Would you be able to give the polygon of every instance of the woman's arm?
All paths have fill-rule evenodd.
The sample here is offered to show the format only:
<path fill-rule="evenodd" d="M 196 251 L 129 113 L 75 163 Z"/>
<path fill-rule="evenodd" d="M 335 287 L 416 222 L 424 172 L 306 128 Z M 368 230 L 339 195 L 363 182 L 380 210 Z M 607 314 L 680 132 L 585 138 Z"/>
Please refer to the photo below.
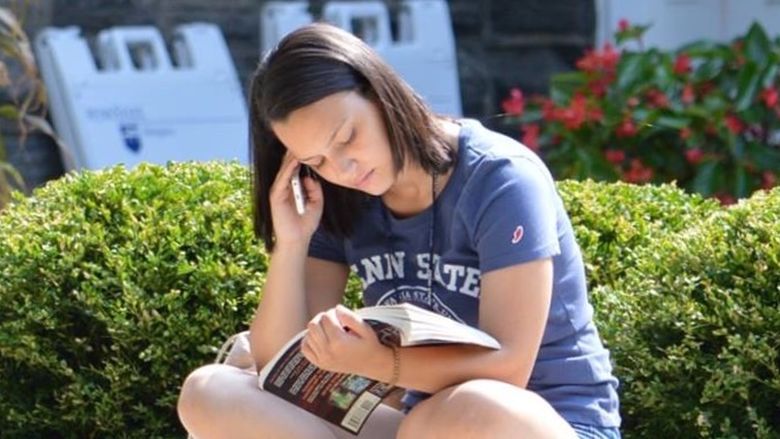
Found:
<path fill-rule="evenodd" d="M 324 203 L 322 189 L 319 182 L 307 176 L 302 181 L 306 195 L 306 208 L 304 214 L 299 214 L 294 206 L 291 184 L 291 177 L 299 172 L 300 163 L 288 152 L 284 157 L 279 171 L 271 188 L 269 198 L 274 229 L 275 245 L 271 256 L 261 303 L 258 307 L 250 327 L 250 348 L 258 369 L 272 358 L 290 338 L 305 328 L 313 313 L 336 305 L 344 292 L 348 271 L 347 266 L 308 257 L 309 245 L 321 219 Z"/>
<path fill-rule="evenodd" d="M 343 296 L 348 276 L 348 267 L 342 264 L 315 258 L 307 257 L 308 246 L 278 246 L 271 257 L 272 261 L 268 269 L 262 301 L 256 312 L 250 328 L 250 339 L 251 349 L 257 366 L 261 366 L 271 359 L 292 337 L 305 328 L 311 317 L 338 304 Z"/>
<path fill-rule="evenodd" d="M 480 328 L 500 341 L 501 349 L 496 351 L 474 346 L 455 345 L 405 348 L 399 350 L 401 360 L 399 386 L 433 393 L 442 389 L 471 379 L 488 378 L 503 381 L 522 387 L 527 385 L 541 342 L 549 311 L 552 292 L 552 260 L 548 258 L 492 271 L 485 274 L 481 283 L 480 316 Z M 392 350 L 383 346 L 361 372 L 372 378 L 388 381 L 392 373 Z"/>

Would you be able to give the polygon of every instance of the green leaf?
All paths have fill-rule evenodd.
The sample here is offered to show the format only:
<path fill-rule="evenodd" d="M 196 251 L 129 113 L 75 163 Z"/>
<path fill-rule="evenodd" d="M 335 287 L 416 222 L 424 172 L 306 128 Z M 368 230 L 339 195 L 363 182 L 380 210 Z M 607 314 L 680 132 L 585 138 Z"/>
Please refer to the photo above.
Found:
<path fill-rule="evenodd" d="M 582 72 L 576 71 L 574 72 L 566 72 L 553 75 L 550 81 L 551 87 L 551 97 L 555 102 L 560 103 L 568 102 L 576 91 L 587 83 L 587 76 Z"/>
<path fill-rule="evenodd" d="M 739 161 L 743 159 L 746 151 L 746 144 L 744 139 L 740 136 L 731 136 L 728 143 L 732 154 L 732 157 Z"/>
<path fill-rule="evenodd" d="M 642 78 L 645 68 L 645 57 L 640 54 L 624 54 L 618 66 L 617 73 L 617 85 L 619 89 L 626 90 L 635 83 Z"/>
<path fill-rule="evenodd" d="M 770 54 L 772 49 L 770 40 L 762 26 L 754 21 L 745 37 L 745 52 L 748 59 L 756 63 L 761 64 L 765 62 Z"/>
<path fill-rule="evenodd" d="M 766 88 L 773 86 L 777 78 L 779 68 L 778 63 L 779 62 L 778 57 L 774 56 L 767 67 L 766 67 L 761 76 L 761 87 Z"/>
<path fill-rule="evenodd" d="M 700 64 L 698 68 L 695 69 L 692 75 L 696 82 L 701 82 L 711 80 L 717 77 L 723 71 L 725 64 L 724 58 L 717 57 L 715 58 L 709 59 Z"/>
<path fill-rule="evenodd" d="M 696 172 L 693 182 L 693 190 L 705 196 L 709 196 L 713 194 L 715 190 L 716 177 L 718 169 L 721 167 L 719 162 L 713 160 L 709 160 L 700 164 Z"/>
<path fill-rule="evenodd" d="M 735 107 L 737 111 L 743 111 L 753 104 L 762 77 L 759 73 L 757 64 L 753 62 L 747 62 L 741 69 L 738 79 L 738 89 L 736 99 Z"/>
<path fill-rule="evenodd" d="M 738 198 L 743 198 L 749 195 L 749 191 L 748 176 L 747 172 L 744 166 L 739 165 L 736 167 L 735 184 L 735 191 L 734 195 Z"/>
<path fill-rule="evenodd" d="M 695 41 L 691 43 L 683 45 L 675 52 L 680 53 L 685 53 L 692 57 L 704 57 L 711 56 L 714 51 L 719 47 L 719 44 L 714 42 L 710 40 L 701 40 L 699 41 Z"/>
<path fill-rule="evenodd" d="M 759 142 L 748 142 L 745 147 L 747 158 L 758 165 L 760 169 L 771 170 L 780 170 L 780 151 L 773 147 Z"/>
<path fill-rule="evenodd" d="M 19 112 L 16 106 L 12 104 L 5 104 L 0 106 L 0 117 L 5 119 L 12 120 L 17 120 L 19 117 Z"/>
<path fill-rule="evenodd" d="M 669 128 L 680 129 L 689 126 L 691 122 L 689 118 L 671 115 L 663 115 L 656 120 L 657 125 Z"/>

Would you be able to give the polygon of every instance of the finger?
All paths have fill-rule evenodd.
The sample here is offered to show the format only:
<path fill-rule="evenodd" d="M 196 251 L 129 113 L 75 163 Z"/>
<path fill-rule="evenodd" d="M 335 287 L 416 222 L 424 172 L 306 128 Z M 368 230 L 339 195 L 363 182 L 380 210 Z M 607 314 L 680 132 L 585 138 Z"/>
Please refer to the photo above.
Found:
<path fill-rule="evenodd" d="M 301 352 L 306 359 L 312 364 L 319 365 L 319 357 L 316 351 L 313 347 L 308 336 L 306 336 L 302 339 L 301 346 Z"/>
<path fill-rule="evenodd" d="M 274 182 L 273 185 L 274 190 L 278 193 L 287 193 L 291 186 L 290 181 L 295 172 L 299 172 L 300 166 L 300 162 L 296 159 L 288 152 L 285 156 L 283 160 Z"/>
<path fill-rule="evenodd" d="M 320 181 L 310 176 L 305 176 L 303 179 L 303 185 L 305 189 L 306 197 L 307 202 L 316 204 L 322 201 L 323 197 L 323 193 L 322 186 Z"/>
<path fill-rule="evenodd" d="M 308 329 L 307 337 L 309 337 L 315 346 L 319 348 L 327 346 L 330 342 L 329 338 L 324 330 L 322 326 L 323 313 L 319 313 L 307 326 L 307 331 Z"/>
<path fill-rule="evenodd" d="M 369 325 L 362 320 L 356 313 L 342 305 L 338 305 L 334 310 L 340 326 L 349 330 L 361 338 L 365 338 L 370 337 L 373 331 Z"/>
<path fill-rule="evenodd" d="M 324 314 L 320 323 L 320 326 L 327 337 L 330 343 L 332 343 L 339 340 L 346 335 L 344 327 L 340 323 L 334 308 Z"/>

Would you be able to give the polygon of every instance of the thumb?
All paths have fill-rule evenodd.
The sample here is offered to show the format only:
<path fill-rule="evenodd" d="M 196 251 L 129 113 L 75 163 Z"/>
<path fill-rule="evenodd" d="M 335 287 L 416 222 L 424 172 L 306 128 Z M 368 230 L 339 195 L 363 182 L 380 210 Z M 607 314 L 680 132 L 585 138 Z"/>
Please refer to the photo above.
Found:
<path fill-rule="evenodd" d="M 338 305 L 335 309 L 336 315 L 341 325 L 361 338 L 365 338 L 373 335 L 373 331 L 369 325 L 362 320 L 356 313 L 342 305 Z"/>

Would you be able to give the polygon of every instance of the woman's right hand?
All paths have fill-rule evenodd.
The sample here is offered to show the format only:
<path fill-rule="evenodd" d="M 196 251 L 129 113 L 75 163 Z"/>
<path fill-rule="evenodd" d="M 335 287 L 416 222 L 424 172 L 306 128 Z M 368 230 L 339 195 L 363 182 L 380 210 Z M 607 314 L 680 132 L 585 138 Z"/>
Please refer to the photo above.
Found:
<path fill-rule="evenodd" d="M 270 191 L 270 203 L 276 241 L 276 245 L 303 243 L 307 244 L 320 223 L 324 205 L 323 192 L 320 182 L 309 176 L 305 176 L 301 179 L 305 205 L 305 211 L 303 215 L 298 214 L 295 205 L 291 182 L 291 178 L 299 172 L 301 164 L 288 151 L 283 158 L 282 163 Z"/>

